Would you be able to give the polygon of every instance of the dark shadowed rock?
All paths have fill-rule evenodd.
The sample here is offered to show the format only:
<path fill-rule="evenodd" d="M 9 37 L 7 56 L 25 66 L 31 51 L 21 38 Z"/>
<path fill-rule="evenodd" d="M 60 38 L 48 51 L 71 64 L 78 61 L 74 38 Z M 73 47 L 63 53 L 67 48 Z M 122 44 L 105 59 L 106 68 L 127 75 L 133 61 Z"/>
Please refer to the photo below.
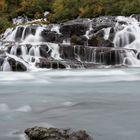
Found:
<path fill-rule="evenodd" d="M 60 61 L 51 60 L 43 58 L 40 58 L 40 62 L 36 63 L 36 66 L 40 68 L 44 68 L 53 69 L 66 69 L 67 66 L 65 66 L 67 65 Z"/>
<path fill-rule="evenodd" d="M 99 31 L 91 37 L 88 41 L 88 45 L 90 46 L 103 47 L 114 47 L 114 46 L 113 42 L 109 39 L 105 40 L 104 35 L 105 35 L 104 30 L 101 30 Z"/>
<path fill-rule="evenodd" d="M 74 35 L 72 36 L 70 41 L 72 45 L 87 45 L 88 41 L 86 37 L 84 36 L 78 36 Z"/>
<path fill-rule="evenodd" d="M 12 71 L 22 71 L 20 72 L 24 71 L 27 71 L 27 69 L 25 65 L 23 63 L 19 62 L 12 58 L 8 58 L 8 61 L 12 69 Z"/>
<path fill-rule="evenodd" d="M 97 47 L 100 46 L 98 47 L 102 46 L 102 38 L 101 38 L 98 36 L 93 36 L 92 38 L 88 40 L 88 45 L 91 46 L 95 46 Z"/>
<path fill-rule="evenodd" d="M 43 30 L 41 34 L 42 38 L 43 36 L 43 41 L 46 42 L 58 43 L 62 43 L 63 41 L 63 35 L 61 34 L 56 33 L 55 31 L 51 31 Z"/>
<path fill-rule="evenodd" d="M 90 21 L 87 19 L 75 19 L 77 20 L 73 20 L 63 23 L 62 25 L 61 23 L 60 31 L 64 36 L 71 37 L 73 35 L 80 36 L 85 35 L 85 34 L 88 29 L 89 23 Z"/>
<path fill-rule="evenodd" d="M 51 128 L 35 127 L 31 128 L 29 128 L 25 130 L 25 134 L 28 136 L 29 140 L 92 140 L 92 138 L 85 132 L 87 131 L 81 131 L 83 130 L 77 131 L 72 131 L 69 129 L 65 129 Z"/>

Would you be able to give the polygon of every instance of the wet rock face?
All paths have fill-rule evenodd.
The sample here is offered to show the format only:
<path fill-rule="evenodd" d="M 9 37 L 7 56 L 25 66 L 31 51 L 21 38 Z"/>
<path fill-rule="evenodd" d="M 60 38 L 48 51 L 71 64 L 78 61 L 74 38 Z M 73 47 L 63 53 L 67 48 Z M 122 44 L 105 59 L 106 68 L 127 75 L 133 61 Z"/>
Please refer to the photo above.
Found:
<path fill-rule="evenodd" d="M 87 131 L 81 131 L 83 130 L 77 131 L 72 131 L 69 129 L 65 129 L 51 128 L 35 127 L 31 128 L 29 128 L 25 130 L 25 134 L 28 136 L 29 140 L 92 140 L 92 138 L 85 132 Z"/>
<path fill-rule="evenodd" d="M 66 69 L 66 65 L 62 62 L 61 61 L 57 61 L 46 59 L 40 58 L 40 62 L 35 64 L 37 65 L 36 66 L 40 68 L 54 69 Z"/>
<path fill-rule="evenodd" d="M 79 36 L 73 35 L 72 37 L 71 35 L 71 40 L 70 41 L 72 45 L 87 45 L 88 41 L 86 37 L 84 36 Z"/>
<path fill-rule="evenodd" d="M 85 35 L 86 32 L 88 28 L 88 26 L 84 24 L 80 23 L 74 23 L 76 22 L 72 23 L 66 23 L 63 25 L 61 25 L 60 31 L 64 36 L 71 37 L 73 35 L 79 36 L 84 35 Z"/>
<path fill-rule="evenodd" d="M 27 69 L 25 65 L 23 63 L 19 62 L 12 58 L 8 58 L 8 61 L 11 67 L 12 71 L 17 71 L 22 72 L 23 71 L 27 71 Z"/>
<path fill-rule="evenodd" d="M 41 34 L 42 38 L 43 36 L 43 41 L 45 42 L 49 42 L 56 43 L 54 42 L 58 43 L 62 43 L 63 41 L 63 35 L 59 34 L 54 31 L 51 31 L 43 30 Z"/>

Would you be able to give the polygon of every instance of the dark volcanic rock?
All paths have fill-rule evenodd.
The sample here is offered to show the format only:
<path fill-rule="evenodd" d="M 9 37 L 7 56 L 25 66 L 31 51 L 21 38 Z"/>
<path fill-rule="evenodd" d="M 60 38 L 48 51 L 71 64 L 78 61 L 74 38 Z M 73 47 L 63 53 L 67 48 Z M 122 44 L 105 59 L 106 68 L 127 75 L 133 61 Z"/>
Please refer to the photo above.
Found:
<path fill-rule="evenodd" d="M 29 140 L 92 140 L 90 136 L 85 132 L 87 131 L 81 131 L 83 130 L 78 131 L 74 131 L 76 132 L 69 130 L 71 129 L 65 129 L 51 128 L 35 127 L 31 128 L 29 128 L 25 130 L 25 134 L 28 136 Z"/>
<path fill-rule="evenodd" d="M 61 34 L 56 33 L 55 31 L 51 31 L 43 30 L 41 34 L 42 38 L 43 36 L 43 41 L 46 42 L 58 43 L 62 43 L 63 41 L 63 35 Z"/>
<path fill-rule="evenodd" d="M 60 31 L 63 35 L 67 37 L 71 37 L 73 35 L 80 36 L 85 35 L 85 34 L 88 29 L 89 24 L 89 20 L 87 19 L 78 19 L 70 21 L 69 21 L 62 24 L 61 23 Z"/>
<path fill-rule="evenodd" d="M 8 61 L 12 69 L 12 71 L 22 71 L 20 72 L 24 71 L 27 71 L 27 69 L 25 65 L 23 63 L 19 62 L 12 58 L 8 58 Z"/>
<path fill-rule="evenodd" d="M 78 36 L 74 35 L 72 36 L 70 41 L 72 45 L 87 45 L 88 41 L 86 37 L 84 36 Z"/>
<path fill-rule="evenodd" d="M 112 41 L 110 40 L 112 36 L 113 38 L 113 36 L 111 33 L 109 37 L 110 37 L 110 38 L 106 40 L 104 38 L 104 34 L 105 36 L 104 30 L 101 30 L 99 31 L 95 34 L 88 40 L 88 44 L 89 46 L 104 47 L 114 47 L 114 45 Z"/>
<path fill-rule="evenodd" d="M 49 60 L 44 58 L 40 58 L 40 62 L 36 63 L 36 66 L 40 68 L 44 68 L 53 69 L 66 69 L 67 66 L 62 62 L 60 61 Z"/>

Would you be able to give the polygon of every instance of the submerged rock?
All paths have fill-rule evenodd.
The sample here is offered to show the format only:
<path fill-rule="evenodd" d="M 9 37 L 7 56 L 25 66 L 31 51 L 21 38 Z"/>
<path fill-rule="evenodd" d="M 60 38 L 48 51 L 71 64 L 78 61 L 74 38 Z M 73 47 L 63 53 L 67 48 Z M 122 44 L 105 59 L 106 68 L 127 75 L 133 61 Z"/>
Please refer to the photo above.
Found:
<path fill-rule="evenodd" d="M 86 132 L 86 131 L 81 130 L 77 131 L 73 131 L 69 129 L 64 129 L 52 128 L 36 127 L 32 127 L 34 128 L 29 128 L 25 130 L 25 134 L 28 136 L 29 140 L 92 140 L 92 139 Z"/>

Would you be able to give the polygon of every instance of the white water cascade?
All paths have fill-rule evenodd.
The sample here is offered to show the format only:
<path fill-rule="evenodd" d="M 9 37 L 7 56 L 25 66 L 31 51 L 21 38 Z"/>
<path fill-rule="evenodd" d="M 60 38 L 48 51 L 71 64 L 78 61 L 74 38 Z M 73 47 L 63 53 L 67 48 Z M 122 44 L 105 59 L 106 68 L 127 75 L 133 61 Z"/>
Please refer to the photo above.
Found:
<path fill-rule="evenodd" d="M 80 40 L 80 35 L 77 35 L 78 37 L 76 41 L 79 42 L 83 41 L 84 46 L 78 44 L 74 46 L 71 45 L 71 37 L 66 37 L 67 30 L 63 29 L 61 23 L 60 25 L 56 24 L 46 25 L 34 25 L 36 24 L 28 25 L 19 25 L 15 28 L 7 29 L 4 34 L 1 35 L 1 43 L 0 41 L 1 50 L 5 52 L 2 57 L 2 59 L 0 62 L 1 66 L 1 70 L 8 71 L 12 69 L 16 70 L 16 66 L 19 70 L 23 65 L 29 70 L 37 68 L 48 68 L 52 67 L 57 68 L 64 63 L 72 65 L 75 69 L 76 65 L 82 66 L 86 63 L 88 63 L 87 67 L 95 64 L 106 65 L 113 65 L 140 66 L 140 21 L 139 21 L 132 17 L 127 17 L 119 16 L 114 20 L 114 24 L 105 26 L 103 26 L 104 22 L 102 22 L 102 27 L 98 26 L 97 29 L 95 24 L 93 24 L 94 20 L 89 20 L 87 26 L 86 31 L 82 32 L 84 26 L 80 24 L 79 28 L 82 27 L 81 32 L 82 36 L 84 36 L 83 40 Z M 96 41 L 96 43 L 106 41 L 103 45 L 109 41 L 113 44 L 114 42 L 114 48 L 110 48 L 105 46 L 101 47 L 94 47 L 94 45 L 88 46 L 92 41 Z M 75 30 L 71 32 L 75 34 Z M 85 36 L 87 38 L 84 40 Z"/>
<path fill-rule="evenodd" d="M 10 65 L 7 59 L 7 57 L 4 61 L 3 65 L 1 67 L 2 71 L 11 71 L 12 70 Z"/>
<path fill-rule="evenodd" d="M 41 36 L 41 32 L 45 29 L 42 27 L 38 27 L 36 30 L 36 31 L 35 35 L 30 34 L 25 38 L 24 43 L 31 43 L 42 42 L 43 40 Z"/>
<path fill-rule="evenodd" d="M 116 34 L 114 40 L 114 44 L 116 48 L 123 48 L 135 50 L 137 51 L 136 55 L 133 51 L 129 52 L 126 52 L 126 58 L 124 60 L 124 64 L 135 65 L 140 65 L 140 60 L 138 60 L 137 55 L 138 53 L 139 55 L 140 49 L 140 22 L 136 20 L 137 19 L 130 17 L 126 17 L 121 16 L 117 17 L 117 22 L 115 28 Z"/>

